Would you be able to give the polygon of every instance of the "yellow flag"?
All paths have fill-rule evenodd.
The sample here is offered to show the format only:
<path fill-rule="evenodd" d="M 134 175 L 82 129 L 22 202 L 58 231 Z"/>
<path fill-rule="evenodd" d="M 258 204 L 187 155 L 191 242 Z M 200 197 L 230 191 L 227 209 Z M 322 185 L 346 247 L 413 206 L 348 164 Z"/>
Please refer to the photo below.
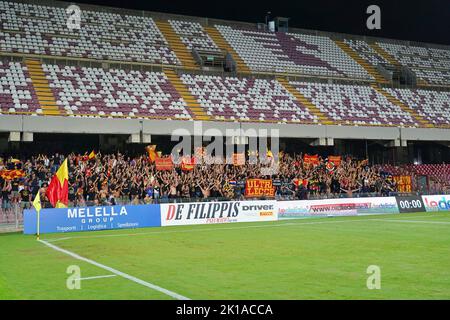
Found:
<path fill-rule="evenodd" d="M 40 196 L 40 192 L 38 191 L 34 200 L 32 204 L 38 213 L 41 209 L 41 203 Z"/>

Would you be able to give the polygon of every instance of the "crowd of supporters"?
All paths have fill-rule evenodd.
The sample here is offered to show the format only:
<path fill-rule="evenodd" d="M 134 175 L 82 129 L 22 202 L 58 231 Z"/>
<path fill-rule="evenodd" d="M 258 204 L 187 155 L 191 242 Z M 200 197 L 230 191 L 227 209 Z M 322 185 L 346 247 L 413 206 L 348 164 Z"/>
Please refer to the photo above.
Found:
<path fill-rule="evenodd" d="M 132 157 L 123 153 L 107 154 L 98 153 L 93 158 L 87 155 L 73 154 L 68 155 L 69 171 L 69 203 L 74 206 L 97 205 L 110 205 L 128 203 L 137 204 L 146 203 L 206 199 L 242 199 L 245 195 L 246 179 L 253 178 L 272 179 L 275 190 L 275 199 L 304 199 L 322 197 L 350 196 L 356 194 L 367 194 L 386 195 L 397 191 L 397 186 L 391 175 L 383 171 L 378 167 L 369 165 L 366 161 L 360 161 L 344 156 L 338 166 L 329 167 L 327 158 L 320 157 L 316 165 L 306 165 L 302 154 L 293 155 L 283 154 L 279 159 L 278 171 L 269 177 L 263 169 L 270 165 L 244 163 L 244 165 L 223 164 L 197 164 L 189 171 L 184 171 L 178 164 L 171 170 L 159 171 L 146 154 Z M 46 155 L 42 154 L 25 159 L 0 159 L 0 170 L 19 170 L 23 176 L 10 179 L 0 176 L 1 199 L 3 211 L 10 210 L 13 204 L 18 204 L 23 208 L 29 208 L 35 195 L 39 191 L 44 207 L 49 205 L 46 192 L 49 182 L 66 156 L 61 154 Z"/>

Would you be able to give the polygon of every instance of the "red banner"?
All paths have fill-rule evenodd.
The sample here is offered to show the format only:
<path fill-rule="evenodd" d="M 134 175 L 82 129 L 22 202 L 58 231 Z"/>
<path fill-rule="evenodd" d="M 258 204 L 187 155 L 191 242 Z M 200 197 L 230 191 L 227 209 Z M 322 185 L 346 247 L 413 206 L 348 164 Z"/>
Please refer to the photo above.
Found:
<path fill-rule="evenodd" d="M 341 161 L 341 156 L 328 156 L 328 162 L 332 162 L 337 168 L 340 165 Z"/>
<path fill-rule="evenodd" d="M 305 154 L 304 157 L 304 164 L 306 165 L 310 165 L 317 166 L 319 163 L 319 159 L 318 155 L 311 155 Z"/>
<path fill-rule="evenodd" d="M 195 158 L 196 157 L 192 157 L 186 156 L 182 158 L 181 169 L 184 171 L 191 171 L 193 170 L 196 163 Z"/>
<path fill-rule="evenodd" d="M 272 180 L 266 179 L 247 179 L 246 181 L 245 196 L 248 197 L 274 197 L 275 193 L 275 188 L 273 185 Z"/>
<path fill-rule="evenodd" d="M 155 162 L 156 170 L 162 171 L 163 170 L 172 170 L 173 168 L 173 163 L 171 157 L 159 158 L 159 157 L 155 159 Z"/>

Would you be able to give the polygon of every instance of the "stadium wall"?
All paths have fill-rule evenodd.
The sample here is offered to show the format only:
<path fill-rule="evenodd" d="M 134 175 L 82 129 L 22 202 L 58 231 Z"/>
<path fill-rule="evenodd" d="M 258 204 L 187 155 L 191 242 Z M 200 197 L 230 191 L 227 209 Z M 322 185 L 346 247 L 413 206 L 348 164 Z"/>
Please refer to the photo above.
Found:
<path fill-rule="evenodd" d="M 364 198 L 346 198 L 315 200 L 281 201 L 270 200 L 248 201 L 201 202 L 119 206 L 86 207 L 55 209 L 42 209 L 40 215 L 40 233 L 58 233 L 118 229 L 124 229 L 152 227 L 247 222 L 265 222 L 296 218 L 350 216 L 355 216 L 375 214 L 390 214 L 422 212 L 450 211 L 450 195 L 434 195 L 429 196 L 368 197 Z M 37 218 L 35 209 L 24 210 L 24 234 L 35 234 L 37 230 Z"/>
<path fill-rule="evenodd" d="M 0 132 L 63 133 L 108 134 L 139 134 L 170 135 L 177 129 L 185 129 L 194 134 L 195 125 L 200 125 L 199 121 L 167 120 L 133 119 L 88 118 L 48 116 L 43 117 L 23 115 L 1 115 L 0 120 Z M 295 138 L 323 138 L 346 139 L 391 140 L 397 141 L 400 147 L 400 140 L 421 141 L 450 141 L 450 129 L 424 128 L 407 128 L 364 126 L 315 125 L 236 122 L 203 121 L 201 124 L 203 133 L 209 129 L 220 130 L 225 137 L 226 130 L 234 130 L 241 129 L 245 131 L 249 129 L 259 130 L 266 129 L 270 133 L 271 128 L 279 130 L 280 137 Z"/>

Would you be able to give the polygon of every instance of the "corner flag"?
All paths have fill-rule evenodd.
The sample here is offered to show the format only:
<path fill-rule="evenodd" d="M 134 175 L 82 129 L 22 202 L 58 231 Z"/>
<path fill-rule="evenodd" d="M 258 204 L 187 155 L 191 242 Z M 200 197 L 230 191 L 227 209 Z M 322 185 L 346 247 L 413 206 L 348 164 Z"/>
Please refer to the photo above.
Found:
<path fill-rule="evenodd" d="M 36 233 L 38 241 L 40 237 L 40 213 L 41 207 L 40 192 L 38 191 L 32 204 L 34 204 L 33 205 L 37 212 L 37 231 Z"/>

